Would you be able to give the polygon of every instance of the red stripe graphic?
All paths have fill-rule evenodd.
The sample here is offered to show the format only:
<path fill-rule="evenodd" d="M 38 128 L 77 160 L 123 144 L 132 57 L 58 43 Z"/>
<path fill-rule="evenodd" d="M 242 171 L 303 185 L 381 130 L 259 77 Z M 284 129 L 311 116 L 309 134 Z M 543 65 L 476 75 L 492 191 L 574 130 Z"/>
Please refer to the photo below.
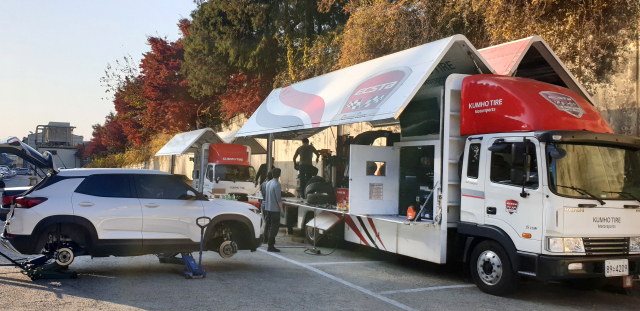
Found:
<path fill-rule="evenodd" d="M 365 240 L 363 236 L 360 232 L 356 225 L 351 218 L 351 216 L 345 216 L 345 221 L 347 224 L 354 232 L 360 239 L 365 245 L 370 246 L 368 242 Z"/>
<path fill-rule="evenodd" d="M 386 251 L 386 246 L 384 246 L 384 245 L 380 238 L 379 234 L 378 234 L 375 226 L 372 219 L 371 218 L 367 218 L 370 225 L 373 231 L 375 236 L 376 236 L 378 240 L 384 248 Z"/>
<path fill-rule="evenodd" d="M 461 195 L 467 197 L 480 199 L 484 199 L 484 197 L 480 197 L 468 195 Z"/>
<path fill-rule="evenodd" d="M 285 105 L 293 108 L 301 110 L 308 114 L 312 123 L 312 127 L 319 127 L 325 106 L 325 103 L 322 97 L 312 94 L 305 93 L 295 90 L 293 87 L 289 86 L 282 89 L 279 96 L 280 101 Z"/>

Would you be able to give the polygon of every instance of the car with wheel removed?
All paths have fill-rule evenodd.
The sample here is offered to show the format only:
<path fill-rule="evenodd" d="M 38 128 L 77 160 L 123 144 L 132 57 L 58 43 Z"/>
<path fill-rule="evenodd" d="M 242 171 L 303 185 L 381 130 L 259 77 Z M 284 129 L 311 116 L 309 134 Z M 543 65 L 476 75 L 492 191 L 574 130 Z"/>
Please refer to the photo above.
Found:
<path fill-rule="evenodd" d="M 211 218 L 204 237 L 205 250 L 222 251 L 220 247 L 225 241 L 233 241 L 236 249 L 254 251 L 261 243 L 261 217 L 258 210 L 246 203 L 222 200 L 210 200 L 171 174 L 159 171 L 128 169 L 78 169 L 56 170 L 49 154 L 42 155 L 22 143 L 16 137 L 0 141 L 0 151 L 18 155 L 48 173 L 42 181 L 21 195 L 10 197 L 10 208 L 2 235 L 2 244 L 22 254 L 44 254 L 56 259 L 62 265 L 70 264 L 75 256 L 88 255 L 95 257 L 116 256 L 132 256 L 148 254 L 190 252 L 199 250 L 200 229 L 196 224 L 196 218 L 204 216 Z"/>

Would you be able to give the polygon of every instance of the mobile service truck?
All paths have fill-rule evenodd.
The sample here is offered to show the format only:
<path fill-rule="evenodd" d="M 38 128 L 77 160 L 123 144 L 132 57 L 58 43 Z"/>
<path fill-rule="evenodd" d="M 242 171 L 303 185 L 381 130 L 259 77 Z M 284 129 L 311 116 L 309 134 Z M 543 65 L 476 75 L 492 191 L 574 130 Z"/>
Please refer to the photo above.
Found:
<path fill-rule="evenodd" d="M 610 277 L 619 277 L 627 286 L 640 271 L 640 138 L 615 134 L 593 105 L 593 100 L 540 37 L 533 37 L 477 51 L 463 35 L 457 35 L 346 68 L 273 91 L 236 135 L 242 137 L 277 139 L 301 139 L 331 127 L 368 121 L 374 126 L 400 125 L 400 139 L 387 146 L 350 145 L 348 157 L 348 207 L 346 211 L 330 205 L 313 205 L 300 199 L 286 199 L 285 205 L 300 210 L 298 222 L 302 226 L 316 226 L 319 232 L 337 230 L 347 241 L 440 264 L 459 260 L 470 271 L 477 286 L 486 293 L 502 295 L 515 291 L 520 276 L 571 283 L 581 286 L 596 286 Z M 410 205 L 417 214 L 409 221 L 407 215 Z M 317 214 L 315 222 L 308 220 L 307 213 Z"/>
<path fill-rule="evenodd" d="M 156 154 L 156 156 L 172 156 L 171 168 L 173 169 L 176 155 L 193 153 L 194 168 L 192 172 L 193 186 L 198 191 L 211 198 L 218 197 L 230 197 L 239 201 L 248 201 L 247 196 L 256 193 L 257 187 L 254 183 L 256 175 L 255 169 L 250 162 L 253 147 L 259 154 L 266 153 L 261 145 L 253 139 L 247 140 L 242 140 L 235 144 L 226 142 L 234 142 L 231 132 L 216 133 L 211 129 L 207 128 L 194 131 L 177 134 L 160 150 Z"/>

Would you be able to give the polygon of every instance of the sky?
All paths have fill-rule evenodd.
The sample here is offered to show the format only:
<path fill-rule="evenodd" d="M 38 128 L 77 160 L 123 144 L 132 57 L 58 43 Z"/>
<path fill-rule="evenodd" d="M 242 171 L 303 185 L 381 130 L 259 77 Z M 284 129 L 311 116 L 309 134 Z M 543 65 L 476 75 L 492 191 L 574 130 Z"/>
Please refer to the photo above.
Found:
<path fill-rule="evenodd" d="M 138 61 L 142 58 L 142 54 L 150 50 L 146 40 L 147 36 L 165 36 L 170 40 L 176 40 L 180 35 L 177 25 L 180 18 L 188 18 L 195 5 L 193 0 L 166 0 L 162 1 L 140 0 L 76 1 L 28 1 L 0 0 L 0 138 L 14 136 L 21 138 L 35 131 L 37 125 L 46 124 L 50 121 L 69 122 L 75 127 L 74 134 L 83 135 L 85 140 L 91 139 L 92 124 L 103 123 L 107 114 L 114 109 L 112 101 L 108 100 L 100 81 L 108 64 L 129 54 Z"/>

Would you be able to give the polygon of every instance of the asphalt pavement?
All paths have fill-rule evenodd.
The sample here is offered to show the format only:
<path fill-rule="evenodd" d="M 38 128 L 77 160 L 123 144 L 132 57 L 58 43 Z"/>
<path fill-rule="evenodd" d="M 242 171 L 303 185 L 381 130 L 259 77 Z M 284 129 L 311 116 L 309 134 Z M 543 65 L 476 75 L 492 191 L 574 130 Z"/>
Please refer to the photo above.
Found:
<path fill-rule="evenodd" d="M 305 245 L 294 241 L 281 230 L 277 245 L 281 246 L 281 253 L 267 253 L 263 247 L 255 252 L 242 252 L 229 259 L 222 259 L 214 252 L 206 252 L 203 257 L 203 264 L 208 273 L 206 278 L 189 280 L 182 277 L 183 265 L 161 264 L 154 255 L 120 258 L 77 258 L 69 269 L 80 273 L 77 280 L 30 280 L 13 267 L 0 267 L 0 308 L 5 310 L 30 309 L 159 310 L 163 309 L 270 310 L 535 310 L 639 310 L 640 296 L 635 291 L 628 295 L 613 289 L 597 291 L 581 291 L 568 288 L 560 284 L 523 280 L 516 295 L 508 297 L 495 297 L 480 292 L 462 272 L 459 265 L 438 265 L 391 254 L 344 242 L 333 254 L 326 256 L 310 255 L 304 252 Z M 321 248 L 323 255 L 330 253 L 332 248 Z"/>

